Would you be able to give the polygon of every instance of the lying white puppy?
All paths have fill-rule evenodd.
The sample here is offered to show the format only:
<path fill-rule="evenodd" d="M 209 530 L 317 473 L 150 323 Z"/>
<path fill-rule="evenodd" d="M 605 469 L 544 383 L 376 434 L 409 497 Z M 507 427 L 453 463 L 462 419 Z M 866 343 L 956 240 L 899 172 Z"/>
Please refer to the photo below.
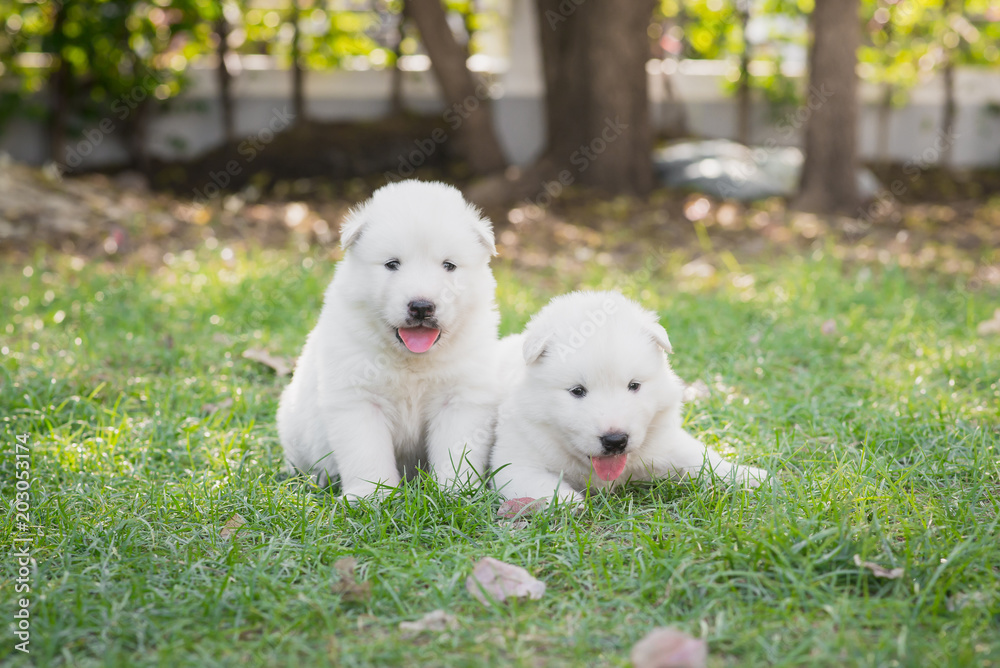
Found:
<path fill-rule="evenodd" d="M 488 263 L 495 250 L 491 224 L 452 187 L 439 183 L 407 181 L 381 187 L 369 200 L 350 213 L 340 232 L 344 256 L 327 291 L 318 324 L 308 337 L 293 378 L 281 397 L 277 418 L 279 434 L 289 468 L 314 475 L 322 486 L 339 474 L 345 497 L 363 497 L 374 493 L 380 485 L 394 486 L 420 462 L 428 463 L 442 485 L 486 468 L 498 401 L 497 314 L 494 301 L 495 283 Z"/>
<path fill-rule="evenodd" d="M 496 470 L 494 484 L 506 499 L 558 497 L 561 501 L 580 502 L 586 487 L 603 488 L 630 481 L 644 481 L 669 476 L 697 475 L 704 468 L 724 480 L 754 487 L 768 475 L 760 469 L 732 464 L 683 430 L 681 413 L 683 384 L 669 366 L 665 353 L 672 352 L 667 334 L 655 315 L 615 292 L 575 292 L 555 298 L 529 322 L 523 337 L 524 374 L 501 406 L 490 467 Z"/>

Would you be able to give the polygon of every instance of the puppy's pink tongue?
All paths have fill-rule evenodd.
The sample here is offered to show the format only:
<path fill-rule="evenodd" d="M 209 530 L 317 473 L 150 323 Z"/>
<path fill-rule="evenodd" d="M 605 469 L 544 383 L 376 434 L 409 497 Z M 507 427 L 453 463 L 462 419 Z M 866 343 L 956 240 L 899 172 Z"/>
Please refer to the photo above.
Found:
<path fill-rule="evenodd" d="M 622 473 L 626 465 L 628 454 L 624 453 L 617 455 L 591 458 L 593 468 L 595 473 L 601 480 L 608 481 L 617 479 Z"/>
<path fill-rule="evenodd" d="M 397 332 L 407 349 L 415 353 L 423 353 L 430 349 L 439 336 L 441 330 L 422 327 L 413 327 L 409 328 L 398 328 Z"/>

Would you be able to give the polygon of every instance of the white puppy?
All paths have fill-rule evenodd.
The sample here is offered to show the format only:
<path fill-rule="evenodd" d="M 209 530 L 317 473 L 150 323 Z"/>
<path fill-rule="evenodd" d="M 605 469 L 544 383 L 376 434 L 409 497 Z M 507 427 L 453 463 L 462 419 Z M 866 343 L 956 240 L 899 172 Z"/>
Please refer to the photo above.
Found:
<path fill-rule="evenodd" d="M 621 482 L 697 474 L 704 468 L 723 479 L 754 487 L 768 475 L 763 470 L 732 464 L 683 430 L 681 413 L 683 384 L 669 366 L 665 353 L 672 352 L 667 334 L 655 315 L 615 292 L 575 292 L 555 298 L 530 321 L 523 336 L 524 375 L 501 406 L 490 467 L 497 471 L 493 482 L 505 498 L 548 498 L 556 494 L 561 501 L 582 502 L 581 490 L 610 487 Z"/>
<path fill-rule="evenodd" d="M 439 183 L 407 181 L 385 186 L 349 214 L 341 233 L 344 256 L 327 291 L 318 324 L 308 337 L 292 381 L 282 395 L 277 418 L 280 438 L 289 468 L 314 475 L 322 486 L 339 474 L 345 497 L 363 497 L 374 493 L 380 485 L 394 486 L 419 463 L 428 463 L 442 486 L 486 468 L 498 401 L 497 338 L 498 317 L 494 301 L 495 283 L 488 263 L 495 250 L 491 224 L 452 187 Z"/>

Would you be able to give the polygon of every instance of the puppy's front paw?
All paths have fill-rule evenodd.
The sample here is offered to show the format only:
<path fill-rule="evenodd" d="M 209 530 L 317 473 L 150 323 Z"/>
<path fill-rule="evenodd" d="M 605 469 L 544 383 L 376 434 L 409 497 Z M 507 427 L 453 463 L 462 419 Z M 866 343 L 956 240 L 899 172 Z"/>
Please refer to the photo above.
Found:
<path fill-rule="evenodd" d="M 552 501 L 560 506 L 568 508 L 575 514 L 581 514 L 586 508 L 585 499 L 583 495 L 573 490 L 561 490 Z"/>
<path fill-rule="evenodd" d="M 737 466 L 735 472 L 736 485 L 746 488 L 756 488 L 771 476 L 766 470 L 749 466 Z"/>
<path fill-rule="evenodd" d="M 457 494 L 464 488 L 472 486 L 476 484 L 478 480 L 475 474 L 470 472 L 461 472 L 456 475 L 442 475 L 440 472 L 435 476 L 439 486 L 445 493 Z"/>
<path fill-rule="evenodd" d="M 385 485 L 363 482 L 344 487 L 343 492 L 338 498 L 348 503 L 353 504 L 363 500 L 373 503 L 378 503 L 390 494 L 395 488 Z"/>

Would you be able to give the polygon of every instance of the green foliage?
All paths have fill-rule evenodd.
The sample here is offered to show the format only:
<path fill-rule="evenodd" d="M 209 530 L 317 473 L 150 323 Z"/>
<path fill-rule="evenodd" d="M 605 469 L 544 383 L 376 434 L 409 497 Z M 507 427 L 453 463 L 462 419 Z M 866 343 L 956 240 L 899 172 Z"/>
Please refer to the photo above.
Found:
<path fill-rule="evenodd" d="M 64 71 L 67 101 L 81 117 L 112 113 L 123 120 L 139 105 L 150 99 L 166 99 L 176 94 L 182 86 L 184 72 L 190 60 L 206 50 L 210 35 L 204 21 L 213 17 L 215 5 L 207 0 L 177 0 L 163 6 L 139 0 L 67 0 L 61 3 L 36 3 L 29 0 L 0 0 L 0 15 L 7 16 L 0 41 L 0 66 L 9 72 L 17 90 L 6 92 L 24 99 L 41 92 L 58 71 Z"/>
<path fill-rule="evenodd" d="M 897 103 L 905 99 L 905 91 L 932 75 L 950 59 L 957 64 L 1000 66 L 1000 10 L 992 0 L 862 0 L 861 24 L 867 38 L 859 52 L 863 80 L 891 85 L 897 92 Z M 668 25 L 662 33 L 682 41 L 682 48 L 673 54 L 686 58 L 731 60 L 735 65 L 746 48 L 750 49 L 757 73 L 751 77 L 751 87 L 761 90 L 770 103 L 780 105 L 799 101 L 800 91 L 782 70 L 784 52 L 790 47 L 806 48 L 808 40 L 807 22 L 813 6 L 812 0 L 753 0 L 750 4 L 751 16 L 765 18 L 766 37 L 748 46 L 741 27 L 737 0 L 660 0 L 658 16 Z M 735 75 L 729 77 L 727 88 L 732 93 L 738 80 Z"/>
<path fill-rule="evenodd" d="M 884 0 L 863 0 L 863 14 L 866 19 L 865 28 L 868 41 L 860 50 L 861 75 L 867 80 L 888 86 L 893 93 L 893 103 L 900 104 L 905 101 L 908 89 L 933 75 L 948 63 L 993 66 L 1000 64 L 1000 50 L 997 46 L 1000 35 L 1000 11 L 983 0 L 911 0 L 891 2 Z"/>
<path fill-rule="evenodd" d="M 178 94 L 184 83 L 184 73 L 191 61 L 216 50 L 218 43 L 218 20 L 223 14 L 229 24 L 228 46 L 239 54 L 272 56 L 280 67 L 288 67 L 292 57 L 296 15 L 298 20 L 300 65 L 308 69 L 388 67 L 394 63 L 402 0 L 375 0 L 332 9 L 324 0 L 298 0 L 297 10 L 292 0 L 68 0 L 62 3 L 27 0 L 0 0 L 0 49 L 0 73 L 5 80 L 0 92 L 0 124 L 5 119 L 4 112 L 26 112 L 24 102 L 44 91 L 61 63 L 66 63 L 71 80 L 71 104 L 76 114 L 85 117 L 108 112 L 107 105 L 137 97 L 164 100 Z M 478 11 L 475 2 L 448 2 L 448 10 L 461 16 L 472 38 L 470 47 L 473 54 L 479 49 L 476 33 L 499 22 L 496 11 Z M 402 53 L 415 53 L 417 44 L 411 35 L 403 41 Z M 38 103 L 35 110 L 40 114 L 47 106 Z"/>
<path fill-rule="evenodd" d="M 300 64 L 308 69 L 390 67 L 396 56 L 402 0 L 376 0 L 333 5 L 322 0 L 299 0 L 297 13 L 291 0 L 70 0 L 61 3 L 36 0 L 0 0 L 0 122 L 13 112 L 43 114 L 45 109 L 39 97 L 61 63 L 66 63 L 73 82 L 67 84 L 77 116 L 107 113 L 108 104 L 138 96 L 164 100 L 176 95 L 184 84 L 184 72 L 193 60 L 214 51 L 218 42 L 217 21 L 223 6 L 231 27 L 229 46 L 238 53 L 272 56 L 280 66 L 287 67 L 293 54 L 294 18 L 298 14 Z M 1000 12 L 994 0 L 863 0 L 861 13 L 866 39 L 859 53 L 863 79 L 893 87 L 897 103 L 905 99 L 905 91 L 948 63 L 1000 66 Z M 765 36 L 749 45 L 740 20 L 739 0 L 660 0 L 651 34 L 663 52 L 681 58 L 730 60 L 734 69 L 726 88 L 733 90 L 739 79 L 737 64 L 748 48 L 755 65 L 749 84 L 776 106 L 796 101 L 800 92 L 782 69 L 788 49 L 805 47 L 811 0 L 747 0 L 751 17 L 766 17 Z M 470 52 L 481 51 L 481 32 L 498 24 L 499 13 L 471 0 L 446 0 L 448 11 L 460 17 L 470 38 Z M 412 28 L 397 47 L 402 54 L 413 54 L 418 48 Z"/>

